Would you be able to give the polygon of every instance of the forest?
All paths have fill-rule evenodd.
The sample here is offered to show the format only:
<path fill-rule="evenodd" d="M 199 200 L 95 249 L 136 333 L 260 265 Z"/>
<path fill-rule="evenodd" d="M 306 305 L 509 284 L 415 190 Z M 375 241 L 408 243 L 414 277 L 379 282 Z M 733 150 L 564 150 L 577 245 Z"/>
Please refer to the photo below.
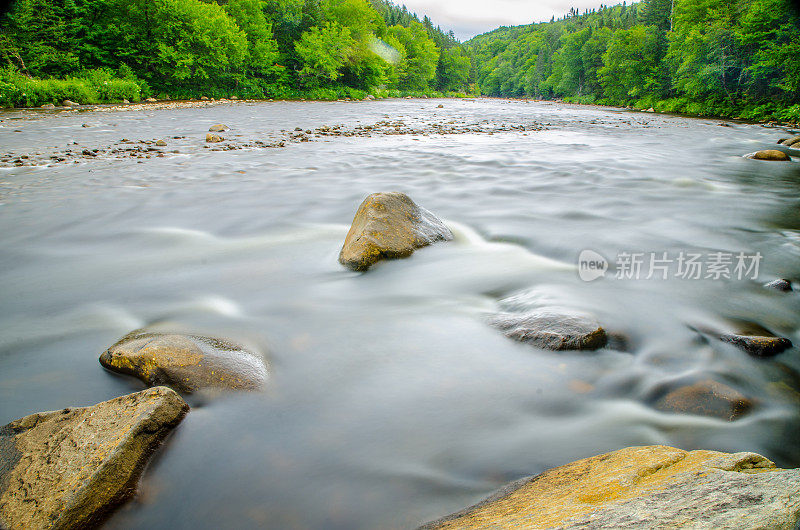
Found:
<path fill-rule="evenodd" d="M 421 20 L 415 15 L 384 0 L 16 0 L 2 19 L 0 41 L 0 105 L 37 106 L 69 99 L 81 103 L 134 100 L 152 95 L 164 98 L 183 99 L 193 97 L 290 98 L 333 99 L 347 97 L 362 99 L 366 94 L 384 95 L 461 93 L 469 88 L 471 63 L 463 46 L 425 17 Z"/>
<path fill-rule="evenodd" d="M 760 120 L 800 121 L 800 15 L 790 0 L 647 0 L 637 3 L 605 6 L 580 13 L 574 9 L 564 18 L 546 23 L 501 28 L 474 38 L 467 43 L 476 68 L 476 81 L 482 94 L 507 97 L 526 97 L 625 106 L 646 110 Z"/>
<path fill-rule="evenodd" d="M 548 99 L 625 106 L 647 110 L 759 120 L 800 121 L 800 15 L 790 0 L 647 0 L 570 13 L 549 22 L 499 28 L 460 44 L 451 33 L 387 0 L 16 0 L 0 20 L 0 106 L 36 106 L 68 99 L 84 103 L 136 100 L 150 96 L 178 99 L 208 97 L 335 99 L 411 95 L 477 95 Z"/>

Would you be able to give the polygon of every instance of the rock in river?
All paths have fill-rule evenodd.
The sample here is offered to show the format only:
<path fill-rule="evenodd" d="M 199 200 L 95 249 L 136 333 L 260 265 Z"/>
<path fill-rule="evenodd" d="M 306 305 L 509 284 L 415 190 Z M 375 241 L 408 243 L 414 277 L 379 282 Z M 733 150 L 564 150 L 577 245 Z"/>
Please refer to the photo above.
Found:
<path fill-rule="evenodd" d="M 424 529 L 520 528 L 599 529 L 683 528 L 726 529 L 793 529 L 800 518 L 800 469 L 779 469 L 763 456 L 747 452 L 731 454 L 705 450 L 687 451 L 665 446 L 644 446 L 627 448 L 577 461 L 510 484 L 485 500 L 467 509 L 426 525 Z"/>
<path fill-rule="evenodd" d="M 729 334 L 724 334 L 719 337 L 721 341 L 733 344 L 751 355 L 758 357 L 772 357 L 792 347 L 792 342 L 787 338 L 772 336 L 760 336 Z"/>
<path fill-rule="evenodd" d="M 209 129 L 210 132 L 221 132 L 225 131 L 229 129 L 229 127 L 223 124 L 214 124 L 216 125 L 212 125 Z"/>
<path fill-rule="evenodd" d="M 221 135 L 213 134 L 209 132 L 206 136 L 206 142 L 211 143 L 215 143 L 224 141 L 224 139 Z"/>
<path fill-rule="evenodd" d="M 747 158 L 758 160 L 777 161 L 791 161 L 791 157 L 782 151 L 776 150 L 766 150 L 758 151 L 754 153 L 747 155 Z"/>
<path fill-rule="evenodd" d="M 88 407 L 67 409 L 30 415 L 0 427 L 0 527 L 12 529 L 34 528 L 61 529 L 86 528 L 99 525 L 115 507 L 133 495 L 140 475 L 153 452 L 185 415 L 190 407 L 173 391 L 163 386 L 116 398 Z"/>
<path fill-rule="evenodd" d="M 181 392 L 189 393 L 205 388 L 239 389 L 248 390 L 261 388 L 267 379 L 267 369 L 261 358 L 239 345 L 220 339 L 200 336 L 150 332 L 138 330 L 123 337 L 100 356 L 100 363 L 109 370 L 137 377 L 149 385 L 167 385 Z"/>
<path fill-rule="evenodd" d="M 778 279 L 765 284 L 765 287 L 773 289 L 782 292 L 789 292 L 793 291 L 793 289 L 791 281 L 787 279 Z"/>
<path fill-rule="evenodd" d="M 663 385 L 654 392 L 654 407 L 665 412 L 672 412 L 714 417 L 729 421 L 732 421 L 745 414 L 752 408 L 752 401 L 734 389 L 726 385 L 710 379 L 704 379 L 697 381 L 673 382 Z"/>
<path fill-rule="evenodd" d="M 396 192 L 370 194 L 360 205 L 345 240 L 339 256 L 339 262 L 346 267 L 358 271 L 364 271 L 377 262 L 386 259 L 404 258 L 410 256 L 415 250 L 432 244 L 438 241 L 448 241 L 453 239 L 452 233 L 436 216 L 416 204 L 406 194 Z"/>
<path fill-rule="evenodd" d="M 518 341 L 527 343 L 540 348 L 559 351 L 564 350 L 595 350 L 605 346 L 608 339 L 606 332 L 595 320 L 588 316 L 576 313 L 546 309 L 522 313 L 502 313 L 495 315 L 489 319 L 489 324 L 500 330 L 508 337 Z"/>
<path fill-rule="evenodd" d="M 779 143 L 786 146 L 792 146 L 795 144 L 800 144 L 800 136 L 794 136 L 794 137 L 787 139 L 782 139 Z"/>

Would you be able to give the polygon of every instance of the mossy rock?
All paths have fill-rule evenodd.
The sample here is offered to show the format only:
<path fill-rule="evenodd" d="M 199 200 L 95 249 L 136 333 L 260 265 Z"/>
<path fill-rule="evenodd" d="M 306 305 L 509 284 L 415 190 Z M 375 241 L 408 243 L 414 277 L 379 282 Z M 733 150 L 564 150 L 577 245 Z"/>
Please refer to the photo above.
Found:
<path fill-rule="evenodd" d="M 120 339 L 100 356 L 100 363 L 109 370 L 137 377 L 150 386 L 161 385 L 169 386 L 180 392 L 190 393 L 204 388 L 251 390 L 263 388 L 267 377 L 267 370 L 264 362 L 259 356 L 239 345 L 223 339 L 193 335 L 151 332 L 144 330 L 137 330 Z"/>
<path fill-rule="evenodd" d="M 434 215 L 416 204 L 406 194 L 395 192 L 370 194 L 361 204 L 358 209 L 339 255 L 339 263 L 355 271 L 365 271 L 380 260 L 404 258 L 409 256 L 416 250 L 440 241 L 448 241 L 454 239 L 451 231 Z"/>
<path fill-rule="evenodd" d="M 423 526 L 423 530 L 442 529 L 542 529 L 546 528 L 577 529 L 698 528 L 728 530 L 748 528 L 793 529 L 800 518 L 800 469 L 777 469 L 773 462 L 758 454 L 746 452 L 732 454 L 705 450 L 688 451 L 666 446 L 644 446 L 627 448 L 576 461 L 509 484 L 478 504 Z"/>
<path fill-rule="evenodd" d="M 189 409 L 181 397 L 169 388 L 157 387 L 103 402 L 93 406 L 32 414 L 0 427 L 0 528 L 17 529 L 79 529 L 98 527 L 118 505 L 133 496 L 140 476 L 150 457 L 164 439 L 182 419 Z"/>
<path fill-rule="evenodd" d="M 785 153 L 779 150 L 770 149 L 772 150 L 766 150 L 758 151 L 747 156 L 747 158 L 758 160 L 773 161 L 791 161 L 791 157 Z"/>

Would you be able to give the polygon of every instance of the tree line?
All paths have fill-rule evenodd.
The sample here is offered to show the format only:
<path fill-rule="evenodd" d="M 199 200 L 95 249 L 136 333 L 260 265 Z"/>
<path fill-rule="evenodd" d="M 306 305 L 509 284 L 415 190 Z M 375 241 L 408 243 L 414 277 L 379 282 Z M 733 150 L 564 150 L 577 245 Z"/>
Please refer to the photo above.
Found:
<path fill-rule="evenodd" d="M 645 0 L 639 3 L 604 6 L 581 13 L 573 8 L 565 18 L 545 23 L 502 28 L 475 38 L 467 43 L 476 68 L 476 79 L 482 94 L 508 97 L 563 98 L 569 101 L 631 106 L 636 108 L 704 115 L 800 121 L 800 17 L 791 0 Z"/>
<path fill-rule="evenodd" d="M 133 100 L 152 95 L 173 97 L 331 98 L 461 93 L 508 97 L 526 97 L 629 106 L 668 112 L 800 122 L 800 17 L 791 0 L 646 0 L 587 10 L 570 9 L 566 16 L 543 23 L 499 28 L 462 44 L 450 33 L 389 0 L 15 0 L 5 14 L 0 14 L 0 105 L 37 105 L 65 98 L 83 102 Z"/>
<path fill-rule="evenodd" d="M 7 86 L 22 76 L 44 79 L 82 78 L 96 84 L 127 80 L 137 86 L 142 94 L 161 94 L 176 98 L 235 95 L 249 98 L 292 97 L 356 97 L 382 90 L 390 94 L 465 91 L 469 88 L 471 64 L 464 47 L 426 17 L 421 21 L 416 15 L 383 0 L 16 0 L 0 22 L 0 57 Z M 5 91 L 13 87 L 0 85 L 0 102 Z"/>

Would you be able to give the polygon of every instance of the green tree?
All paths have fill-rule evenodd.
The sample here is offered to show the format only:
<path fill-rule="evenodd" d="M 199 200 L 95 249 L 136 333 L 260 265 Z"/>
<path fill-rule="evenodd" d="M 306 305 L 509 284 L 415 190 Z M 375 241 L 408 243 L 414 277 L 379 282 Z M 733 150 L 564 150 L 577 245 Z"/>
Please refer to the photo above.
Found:
<path fill-rule="evenodd" d="M 407 90 L 426 90 L 435 79 L 439 50 L 430 38 L 423 24 L 413 21 L 408 28 L 400 26 L 393 26 L 388 29 L 389 34 L 398 40 L 403 47 L 405 54 L 398 65 L 398 87 Z"/>
<path fill-rule="evenodd" d="M 299 73 L 301 82 L 307 86 L 317 86 L 331 83 L 341 77 L 343 68 L 348 61 L 356 42 L 351 35 L 349 29 L 336 22 L 327 22 L 323 27 L 314 27 L 303 34 L 301 38 L 295 45 L 297 53 L 303 65 Z"/>

